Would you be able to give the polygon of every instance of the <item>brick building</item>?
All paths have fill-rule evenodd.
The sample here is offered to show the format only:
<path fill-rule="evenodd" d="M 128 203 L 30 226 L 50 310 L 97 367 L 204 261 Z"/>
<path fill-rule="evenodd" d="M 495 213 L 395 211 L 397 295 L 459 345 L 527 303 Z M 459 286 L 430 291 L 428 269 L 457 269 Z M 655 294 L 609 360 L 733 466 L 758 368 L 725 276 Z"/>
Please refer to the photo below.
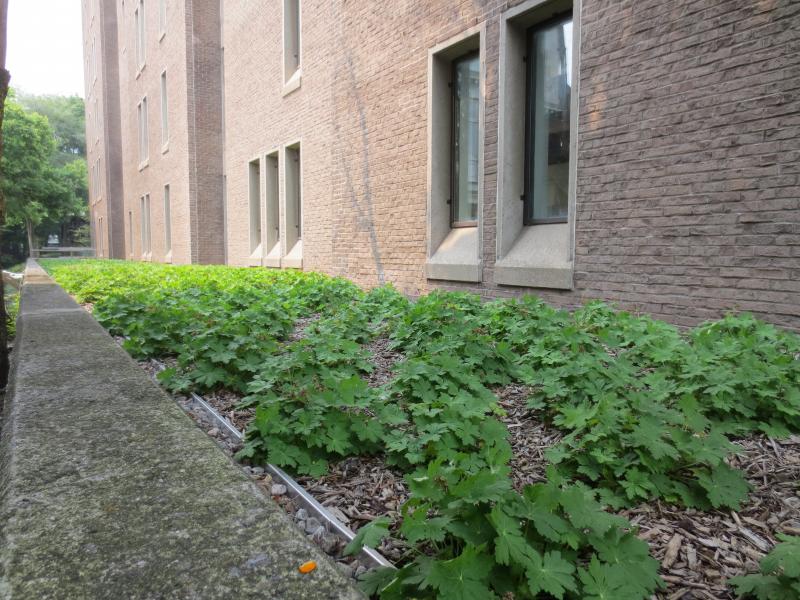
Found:
<path fill-rule="evenodd" d="M 125 246 L 128 258 L 308 269 L 346 276 L 366 286 L 387 282 L 412 295 L 437 287 L 472 290 L 489 297 L 533 292 L 556 304 L 570 306 L 598 297 L 681 324 L 692 324 L 732 309 L 747 310 L 775 323 L 800 330 L 800 3 L 792 0 L 681 0 L 670 3 L 641 0 L 410 1 L 344 0 L 107 0 L 116 7 L 116 45 L 102 44 L 98 62 L 117 65 L 120 126 L 105 112 L 102 127 L 120 132 L 124 180 Z M 168 79 L 169 149 L 161 153 L 160 78 L 165 69 Z M 149 159 L 141 165 L 137 109 L 143 97 L 148 97 Z M 137 34 L 146 38 L 146 66 L 138 70 L 135 51 Z M 169 184 L 170 219 L 164 219 L 163 189 Z M 172 255 L 165 253 L 166 225 L 171 227 Z M 87 41 L 98 26 L 85 19 Z"/>

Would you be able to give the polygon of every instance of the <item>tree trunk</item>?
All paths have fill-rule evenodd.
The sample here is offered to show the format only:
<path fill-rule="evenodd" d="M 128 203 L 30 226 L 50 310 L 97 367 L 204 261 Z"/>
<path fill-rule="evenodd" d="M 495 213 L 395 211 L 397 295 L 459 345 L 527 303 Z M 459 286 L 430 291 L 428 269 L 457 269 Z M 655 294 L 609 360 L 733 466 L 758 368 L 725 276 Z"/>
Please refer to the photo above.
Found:
<path fill-rule="evenodd" d="M 6 45 L 8 0 L 0 0 L 0 158 L 2 154 L 3 146 L 2 127 L 5 103 L 11 74 L 5 69 L 6 59 Z M 0 388 L 5 388 L 7 384 L 9 371 L 8 340 L 8 316 L 6 311 L 4 285 L 0 273 Z M 0 236 L 5 222 L 5 199 L 0 185 Z M 4 175 L 0 171 L 0 184 Z"/>
<path fill-rule="evenodd" d="M 32 256 L 32 252 L 34 248 L 34 227 L 33 223 L 30 219 L 26 218 L 25 221 L 26 230 L 28 245 L 28 256 Z"/>

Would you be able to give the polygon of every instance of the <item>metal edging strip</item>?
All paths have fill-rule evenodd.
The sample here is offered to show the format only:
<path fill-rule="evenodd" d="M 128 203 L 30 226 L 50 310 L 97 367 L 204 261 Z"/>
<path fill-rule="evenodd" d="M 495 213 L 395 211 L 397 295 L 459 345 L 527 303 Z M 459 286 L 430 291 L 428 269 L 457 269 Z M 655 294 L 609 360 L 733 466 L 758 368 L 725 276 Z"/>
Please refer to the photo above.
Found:
<path fill-rule="evenodd" d="M 339 535 L 345 538 L 350 542 L 356 537 L 355 533 L 333 515 L 288 474 L 277 466 L 267 463 L 266 469 L 274 479 L 285 485 L 289 496 L 327 524 L 327 529 L 333 529 Z M 230 435 L 240 441 L 244 439 L 244 433 L 239 430 L 198 394 L 191 391 L 190 395 L 193 401 L 197 404 Z M 372 548 L 364 546 L 361 553 L 374 567 L 387 567 L 394 568 L 393 564 Z M 166 367 L 159 360 L 154 362 L 161 371 Z"/>

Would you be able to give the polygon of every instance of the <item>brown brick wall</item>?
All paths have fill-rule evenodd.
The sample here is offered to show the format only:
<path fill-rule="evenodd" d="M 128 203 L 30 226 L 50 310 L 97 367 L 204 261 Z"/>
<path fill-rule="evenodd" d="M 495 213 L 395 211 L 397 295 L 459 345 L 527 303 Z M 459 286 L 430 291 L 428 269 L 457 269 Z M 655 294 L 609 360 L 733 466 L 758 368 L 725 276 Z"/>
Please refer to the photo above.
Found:
<path fill-rule="evenodd" d="M 500 28 L 502 13 L 520 2 L 331 0 L 302 0 L 302 80 L 300 88 L 284 96 L 282 68 L 282 1 L 226 0 L 221 20 L 224 49 L 224 156 L 227 262 L 249 265 L 248 161 L 299 140 L 302 146 L 304 268 L 346 276 L 368 287 L 387 280 L 411 295 L 437 287 L 474 290 L 487 297 L 535 293 L 558 305 L 573 306 L 597 297 L 686 326 L 734 309 L 751 311 L 770 321 L 800 330 L 800 59 L 800 4 L 792 0 L 584 0 L 581 9 L 581 33 L 574 276 L 572 292 L 495 285 Z M 427 75 L 429 48 L 469 28 L 485 22 L 486 61 L 482 283 L 466 285 L 425 279 L 426 251 Z M 211 115 L 216 94 L 212 47 L 206 57 L 208 80 L 197 76 L 169 89 L 180 116 L 193 114 L 186 97 L 190 90 L 205 92 Z M 188 248 L 192 231 L 219 241 L 222 231 L 214 216 L 193 230 L 188 226 L 190 210 L 173 209 L 173 246 L 186 245 L 181 261 L 194 260 Z M 172 179 L 188 189 L 193 165 L 189 149 L 176 149 L 181 159 L 163 167 Z M 135 93 L 128 102 L 130 143 L 124 144 L 136 152 Z M 209 198 L 216 194 L 216 158 L 207 164 Z M 167 50 L 164 57 L 188 64 L 185 45 Z M 216 156 L 214 123 L 201 135 Z M 158 131 L 157 101 L 151 105 L 151 140 Z M 156 20 L 156 2 L 152 2 L 150 18 Z M 157 219 L 154 212 L 154 260 Z"/>

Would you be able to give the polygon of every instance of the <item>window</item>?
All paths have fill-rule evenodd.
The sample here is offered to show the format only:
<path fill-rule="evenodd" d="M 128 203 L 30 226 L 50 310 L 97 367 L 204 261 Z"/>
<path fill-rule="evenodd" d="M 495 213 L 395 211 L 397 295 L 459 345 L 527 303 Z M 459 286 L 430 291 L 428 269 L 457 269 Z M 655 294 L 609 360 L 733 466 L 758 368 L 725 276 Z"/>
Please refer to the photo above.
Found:
<path fill-rule="evenodd" d="M 291 145 L 286 146 L 284 154 L 285 185 L 284 195 L 285 209 L 285 225 L 282 234 L 284 255 L 281 259 L 281 266 L 291 268 L 302 268 L 302 251 L 303 247 L 302 238 L 302 171 L 301 148 L 299 142 Z"/>
<path fill-rule="evenodd" d="M 265 165 L 265 180 L 266 226 L 267 228 L 265 238 L 267 254 L 272 254 L 274 250 L 278 250 L 278 259 L 279 257 L 279 247 L 281 235 L 279 205 L 279 162 L 278 153 L 275 152 L 266 156 Z"/>
<path fill-rule="evenodd" d="M 133 222 L 132 211 L 128 211 L 128 234 L 129 254 L 132 259 L 134 255 L 133 227 Z"/>
<path fill-rule="evenodd" d="M 148 159 L 149 155 L 148 119 L 147 100 L 145 96 L 138 106 L 139 140 L 139 147 L 140 169 Z"/>
<path fill-rule="evenodd" d="M 91 69 L 93 77 L 93 82 L 96 81 L 98 73 L 97 68 L 96 40 L 96 38 L 92 38 L 91 57 Z"/>
<path fill-rule="evenodd" d="M 287 159 L 286 166 L 287 172 L 286 193 L 287 227 L 288 228 L 287 235 L 293 233 L 295 241 L 302 239 L 302 204 L 301 181 L 301 165 L 300 146 L 298 144 L 291 147 L 287 148 Z"/>
<path fill-rule="evenodd" d="M 136 8 L 134 13 L 135 29 L 135 41 L 137 62 L 139 69 L 143 68 L 146 60 L 145 13 L 144 0 L 139 0 L 138 6 Z"/>
<path fill-rule="evenodd" d="M 451 223 L 452 227 L 469 226 L 477 226 L 478 198 L 479 134 L 479 110 L 480 92 L 479 87 L 480 61 L 478 52 L 472 52 L 467 55 L 453 61 L 451 86 L 452 92 L 451 204 Z"/>
<path fill-rule="evenodd" d="M 571 290 L 574 286 L 574 224 L 577 138 L 578 62 L 580 37 L 580 12 L 571 0 L 524 0 L 501 14 L 498 101 L 496 258 L 492 274 L 494 284 Z"/>
<path fill-rule="evenodd" d="M 101 193 L 100 168 L 100 159 L 98 158 L 95 163 L 94 184 L 94 188 L 95 198 L 98 199 Z"/>
<path fill-rule="evenodd" d="M 103 217 L 98 217 L 97 234 L 97 255 L 102 258 L 104 249 L 103 244 Z"/>
<path fill-rule="evenodd" d="M 288 83 L 299 69 L 301 64 L 300 59 L 301 45 L 300 34 L 300 0 L 283 0 L 283 41 L 284 63 L 284 82 Z"/>
<path fill-rule="evenodd" d="M 427 228 L 425 274 L 430 279 L 454 281 L 477 282 L 482 280 L 481 208 L 483 204 L 483 172 L 485 59 L 485 52 L 482 41 L 485 37 L 485 25 L 481 24 L 464 31 L 428 50 L 427 145 Z"/>
<path fill-rule="evenodd" d="M 572 77 L 572 17 L 570 13 L 531 27 L 527 32 L 526 93 L 524 216 L 525 225 L 566 222 L 568 214 L 570 152 L 570 112 Z"/>
<path fill-rule="evenodd" d="M 253 254 L 260 250 L 262 240 L 261 237 L 261 190 L 260 161 L 257 159 L 250 162 L 248 166 L 249 182 L 249 203 L 250 225 L 250 253 Z"/>
<path fill-rule="evenodd" d="M 171 213 L 170 190 L 170 185 L 164 185 L 164 219 L 165 241 L 165 253 L 170 254 L 172 249 L 171 244 Z"/>
<path fill-rule="evenodd" d="M 166 0 L 159 0 L 159 26 L 160 38 L 166 33 L 167 11 L 167 4 Z"/>
<path fill-rule="evenodd" d="M 149 257 L 151 250 L 150 217 L 150 199 L 149 194 L 143 196 L 140 198 L 141 220 L 141 239 L 142 257 Z"/>
<path fill-rule="evenodd" d="M 161 124 L 162 146 L 165 146 L 169 140 L 168 115 L 167 84 L 167 75 L 165 70 L 161 75 Z"/>

